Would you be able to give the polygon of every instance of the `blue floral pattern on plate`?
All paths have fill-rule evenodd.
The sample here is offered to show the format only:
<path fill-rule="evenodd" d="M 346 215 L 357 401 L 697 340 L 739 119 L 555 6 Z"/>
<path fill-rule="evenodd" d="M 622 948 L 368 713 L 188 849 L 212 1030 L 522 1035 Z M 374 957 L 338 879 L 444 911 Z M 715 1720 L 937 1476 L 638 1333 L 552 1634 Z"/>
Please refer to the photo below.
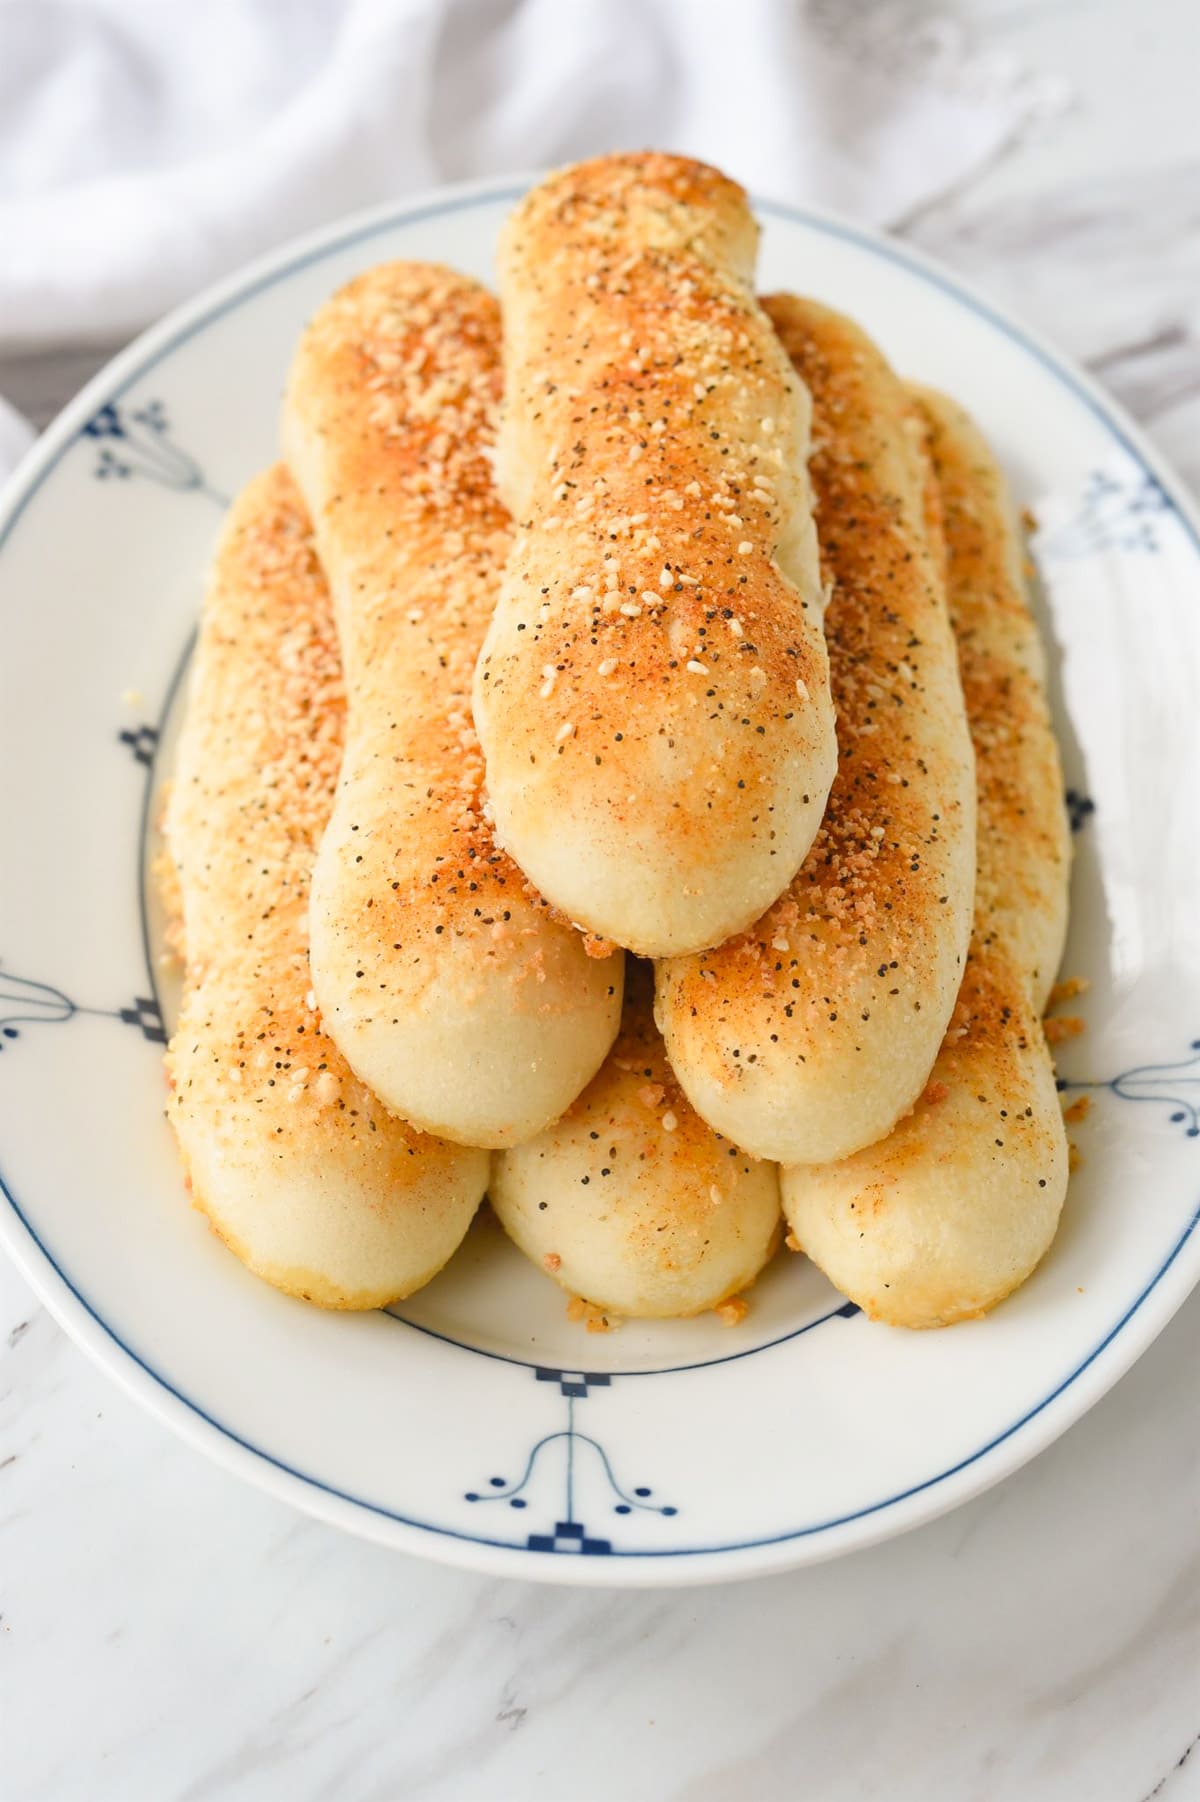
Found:
<path fill-rule="evenodd" d="M 431 219 L 439 252 L 482 277 L 508 193 L 437 196 L 293 250 L 155 331 L 51 430 L 0 519 L 0 546 L 14 596 L 43 589 L 30 638 L 58 674 L 53 716 L 42 693 L 11 686 L 9 731 L 30 769 L 5 799 L 8 856 L 71 899 L 61 912 L 18 883 L 3 941 L 18 970 L 60 978 L 0 990 L 24 1055 L 2 1061 L 0 1096 L 8 1109 L 0 1235 L 50 1292 L 89 1353 L 227 1465 L 348 1528 L 500 1573 L 646 1582 L 694 1581 L 708 1573 L 776 1569 L 886 1536 L 1002 1475 L 1073 1419 L 1135 1358 L 1197 1272 L 1192 1056 L 1146 1064 L 1145 1051 L 1192 1044 L 1193 992 L 1140 956 L 1169 911 L 1136 907 L 1169 789 L 1186 820 L 1193 797 L 1178 754 L 1188 702 L 1178 677 L 1193 652 L 1200 537 L 1134 432 L 1082 378 L 943 273 L 857 228 L 763 204 L 773 268 L 837 301 L 848 258 L 889 313 L 896 355 L 915 368 L 941 330 L 957 344 L 965 398 L 1003 446 L 1023 445 L 1024 489 L 1047 504 L 1034 551 L 1048 555 L 1070 773 L 1074 826 L 1104 818 L 1079 858 L 1071 968 L 1095 975 L 1115 943 L 1130 975 L 1117 1054 L 1106 1009 L 1097 1007 L 1093 1076 L 1073 1046 L 1065 1086 L 1109 1088 L 1108 1119 L 1135 1122 L 1081 1172 L 1074 1227 L 1012 1311 L 938 1343 L 854 1324 L 819 1331 L 810 1357 L 792 1342 L 834 1298 L 798 1258 L 769 1274 L 748 1328 L 731 1337 L 709 1322 L 644 1332 L 632 1323 L 612 1346 L 575 1349 L 553 1292 L 536 1319 L 502 1315 L 508 1293 L 526 1295 L 514 1257 L 488 1339 L 474 1315 L 470 1253 L 446 1274 L 452 1289 L 397 1322 L 333 1323 L 244 1281 L 174 1190 L 154 1058 L 139 1049 L 158 1029 L 150 1004 L 102 1007 L 94 1025 L 74 999 L 153 995 L 153 938 L 142 961 L 131 906 L 136 820 L 151 806 L 159 728 L 121 721 L 122 758 L 96 759 L 93 818 L 80 808 L 77 775 L 95 748 L 63 734 L 72 719 L 95 726 L 97 696 L 147 688 L 190 629 L 214 509 L 273 444 L 280 356 L 319 292 L 382 257 L 428 254 Z M 105 617 L 90 639 L 96 659 L 52 660 L 80 619 L 79 553 L 66 528 L 78 508 L 91 520 L 89 598 Z M 1162 694 L 1150 755 L 1136 738 L 1145 713 L 1110 705 Z M 561 1383 L 604 1374 L 567 1368 L 580 1355 L 622 1367 L 569 1398 Z M 205 419 L 204 454 L 188 455 L 175 439 L 180 422 Z M 1146 1258 L 1125 1266 L 1110 1255 L 1114 1221 Z M 545 1379 L 506 1353 L 536 1343 Z M 1153 653 L 1159 686 L 1138 685 L 1141 648 Z M 84 1124 L 120 1115 L 121 1129 L 88 1138 Z M 140 1299 L 166 1286 L 174 1305 L 147 1312 Z M 77 1134 L 54 1131 L 64 1106 L 82 1123 Z M 904 1429 L 905 1458 L 892 1456 L 891 1427 Z M 1177 883 L 1170 932 L 1184 931 Z M 1132 810 L 1124 771 L 1144 786 Z M 931 1383 L 948 1405 L 922 1409 Z M 32 1021 L 72 1027 L 35 1035 Z"/>
<path fill-rule="evenodd" d="M 199 492 L 224 509 L 230 500 L 208 483 L 197 461 L 172 440 L 166 407 L 161 400 L 153 399 L 131 406 L 117 402 L 105 403 L 82 429 L 83 435 L 95 441 L 98 447 L 93 472 L 98 480 L 124 481 L 140 477 L 177 492 Z"/>

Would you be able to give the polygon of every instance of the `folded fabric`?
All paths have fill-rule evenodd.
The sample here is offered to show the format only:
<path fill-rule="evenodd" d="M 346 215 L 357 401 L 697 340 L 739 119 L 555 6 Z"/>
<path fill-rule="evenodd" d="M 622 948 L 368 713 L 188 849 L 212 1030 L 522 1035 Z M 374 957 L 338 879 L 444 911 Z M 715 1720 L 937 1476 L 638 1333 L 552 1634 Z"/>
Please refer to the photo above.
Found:
<path fill-rule="evenodd" d="M 203 6 L 167 6 L 160 0 L 0 0 L 0 342 L 9 348 L 125 337 L 154 316 L 272 244 L 355 208 L 462 177 L 531 170 L 596 152 L 650 144 L 706 157 L 762 193 L 828 205 L 873 222 L 895 222 L 995 153 L 1054 97 L 1054 86 L 969 52 L 961 26 L 863 0 L 486 0 L 206 0 Z"/>

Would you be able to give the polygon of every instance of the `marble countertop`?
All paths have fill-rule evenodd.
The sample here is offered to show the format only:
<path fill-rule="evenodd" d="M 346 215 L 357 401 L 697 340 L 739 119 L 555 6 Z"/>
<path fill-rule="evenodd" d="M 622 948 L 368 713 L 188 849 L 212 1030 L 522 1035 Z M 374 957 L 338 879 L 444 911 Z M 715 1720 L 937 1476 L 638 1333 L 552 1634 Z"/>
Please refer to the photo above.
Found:
<path fill-rule="evenodd" d="M 1190 1802 L 1199 1795 L 1200 1671 L 1200 1407 L 1200 1295 L 1194 1296 L 1130 1375 L 1084 1421 L 1017 1477 L 939 1522 L 862 1555 L 769 1581 L 661 1595 L 559 1591 L 459 1574 L 348 1539 L 241 1485 L 174 1440 L 88 1366 L 8 1267 L 0 1264 L 0 1797 L 5 1802 L 318 1802 L 318 1798 L 663 1802 L 783 1802 Z M 1194 84 L 1200 32 L 1190 0 L 962 0 L 982 42 L 1069 82 L 1073 104 L 953 195 L 906 221 L 905 234 L 1030 319 L 1111 386 L 1194 487 L 1200 488 L 1200 149 Z M 0 362 L 0 392 L 45 417 L 101 358 L 69 349 L 21 364 Z"/>

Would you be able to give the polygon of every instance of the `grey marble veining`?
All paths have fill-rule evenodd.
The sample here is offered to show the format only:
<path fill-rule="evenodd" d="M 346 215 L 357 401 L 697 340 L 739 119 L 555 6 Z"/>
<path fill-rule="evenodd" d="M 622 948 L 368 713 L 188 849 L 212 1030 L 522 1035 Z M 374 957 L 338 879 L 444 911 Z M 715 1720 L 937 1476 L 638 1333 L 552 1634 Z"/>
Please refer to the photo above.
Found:
<path fill-rule="evenodd" d="M 1195 1802 L 1199 1795 L 1200 1642 L 1200 1407 L 1200 1296 L 1193 1299 L 1119 1387 L 1036 1463 L 978 1501 L 907 1537 L 837 1563 L 758 1583 L 661 1595 L 554 1591 L 456 1573 L 346 1538 L 239 1484 L 164 1433 L 85 1363 L 7 1266 L 0 1266 L 0 1802 L 526 1802 L 792 1802 Z M 1076 100 L 1041 136 L 909 223 L 909 236 L 1041 327 L 1116 390 L 1193 483 L 1200 487 L 1200 149 L 1194 93 L 1196 27 L 1190 6 L 1163 1 L 1044 4 L 982 0 L 962 8 L 996 49 L 1069 75 Z M 26 373 L 43 413 L 79 380 L 79 358 Z"/>
<path fill-rule="evenodd" d="M 1141 422 L 1151 426 L 1163 416 L 1185 411 L 1194 423 L 1200 396 L 1200 149 L 1193 158 L 1156 169 L 1050 186 L 1033 201 L 1027 196 L 1010 196 L 985 209 L 972 205 L 969 191 L 915 221 L 909 234 L 913 241 L 968 275 L 996 299 L 1011 306 L 1104 382 Z M 1193 441 L 1181 446 L 1181 473 L 1200 484 L 1200 450 Z"/>
<path fill-rule="evenodd" d="M 936 1524 L 852 1559 L 764 1582 L 665 1595 L 590 1594 L 475 1578 L 346 1539 L 241 1486 L 165 1436 L 80 1361 L 7 1273 L 0 1288 L 5 1336 L 26 1317 L 31 1325 L 0 1358 L 0 1440 L 19 1454 L 0 1475 L 0 1692 L 6 1717 L 6 1783 L 18 1753 L 22 1798 L 247 1798 L 606 1798 L 716 1802 L 737 1796 L 845 1798 L 1139 1802 L 1164 1778 L 1182 1798 L 1196 1793 L 1189 1768 L 1174 1769 L 1195 1734 L 1200 1610 L 1195 1523 L 1200 1454 L 1190 1379 L 1200 1357 L 1200 1305 L 1188 1306 L 1127 1379 L 1072 1432 L 1019 1476 Z"/>

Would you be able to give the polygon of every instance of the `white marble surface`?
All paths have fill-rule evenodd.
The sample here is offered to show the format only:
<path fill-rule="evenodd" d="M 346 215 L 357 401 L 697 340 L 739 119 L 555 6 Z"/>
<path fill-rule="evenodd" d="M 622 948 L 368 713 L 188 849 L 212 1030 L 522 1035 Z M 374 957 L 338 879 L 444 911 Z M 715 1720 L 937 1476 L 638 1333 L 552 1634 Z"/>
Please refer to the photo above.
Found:
<path fill-rule="evenodd" d="M 1025 1472 L 946 1520 L 855 1558 L 769 1582 L 663 1595 L 585 1594 L 479 1580 L 350 1541 L 241 1486 L 171 1439 L 90 1369 L 9 1269 L 0 1266 L 0 1802 L 165 1802 L 197 1797 L 266 1802 L 408 1798 L 783 1802 L 1189 1802 L 1199 1796 L 1200 1632 L 1200 1407 L 1200 1296 L 1194 1297 L 1139 1365 L 1089 1417 Z M 985 41 L 1072 83 L 1074 106 L 951 198 L 908 222 L 909 235 L 1040 325 L 1118 391 L 1192 483 L 1200 488 L 1200 21 L 1191 0 L 975 0 L 961 7 Z M 0 388 L 58 400 L 82 373 L 78 356 L 0 369 Z"/>

